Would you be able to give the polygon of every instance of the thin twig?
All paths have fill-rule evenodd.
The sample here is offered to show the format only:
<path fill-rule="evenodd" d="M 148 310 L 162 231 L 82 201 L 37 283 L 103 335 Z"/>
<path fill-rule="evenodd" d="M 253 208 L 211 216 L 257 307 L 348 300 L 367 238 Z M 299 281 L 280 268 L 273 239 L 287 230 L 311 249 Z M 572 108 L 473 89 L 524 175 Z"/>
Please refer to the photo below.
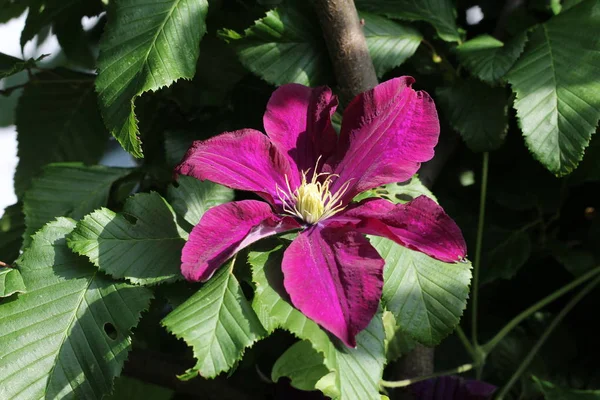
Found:
<path fill-rule="evenodd" d="M 414 378 L 410 379 L 406 379 L 399 381 L 388 381 L 382 380 L 380 383 L 382 387 L 397 388 L 406 387 L 415 383 L 438 377 L 463 373 L 471 370 L 477 366 L 472 363 L 467 363 L 469 364 L 464 364 L 455 368 L 443 371 L 438 372 L 425 376 L 421 376 Z"/>

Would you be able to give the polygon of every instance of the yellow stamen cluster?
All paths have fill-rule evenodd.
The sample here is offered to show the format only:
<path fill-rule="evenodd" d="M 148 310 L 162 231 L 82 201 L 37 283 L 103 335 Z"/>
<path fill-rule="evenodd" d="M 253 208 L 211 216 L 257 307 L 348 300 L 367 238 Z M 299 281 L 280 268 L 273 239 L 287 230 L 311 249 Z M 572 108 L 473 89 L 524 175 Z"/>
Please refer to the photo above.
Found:
<path fill-rule="evenodd" d="M 314 224 L 332 216 L 345 208 L 341 201 L 341 198 L 348 188 L 350 182 L 347 182 L 339 189 L 335 195 L 331 193 L 329 189 L 333 178 L 338 175 L 327 173 L 313 173 L 311 180 L 307 181 L 307 176 L 311 169 L 302 172 L 302 184 L 293 192 L 291 188 L 286 174 L 287 191 L 277 186 L 277 191 L 285 212 L 301 219 L 309 224 Z M 316 162 L 315 171 L 316 171 L 320 158 Z"/>

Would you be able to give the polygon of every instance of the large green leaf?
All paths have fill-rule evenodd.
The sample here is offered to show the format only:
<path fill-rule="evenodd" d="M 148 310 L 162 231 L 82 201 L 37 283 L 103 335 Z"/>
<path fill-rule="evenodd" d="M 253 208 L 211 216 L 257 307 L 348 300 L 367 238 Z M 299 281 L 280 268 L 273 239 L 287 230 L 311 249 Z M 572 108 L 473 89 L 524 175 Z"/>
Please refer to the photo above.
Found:
<path fill-rule="evenodd" d="M 534 381 L 542 392 L 546 400 L 600 400 L 600 390 L 580 390 L 562 387 L 555 384 L 538 378 L 533 376 Z"/>
<path fill-rule="evenodd" d="M 26 87 L 19 101 L 16 112 L 16 121 L 19 145 L 18 150 L 19 162 L 15 176 L 15 189 L 18 196 L 22 195 L 31 183 L 31 179 L 39 174 L 43 166 L 48 163 L 70 161 L 81 161 L 88 164 L 96 164 L 103 155 L 109 136 L 102 122 L 93 85 L 92 75 L 58 69 L 37 75 Z"/>
<path fill-rule="evenodd" d="M 0 261 L 11 263 L 18 257 L 21 246 L 23 234 L 25 230 L 25 225 L 24 216 L 21 209 L 22 208 L 21 204 L 16 204 L 10 206 L 5 209 L 4 213 L 0 219 Z"/>
<path fill-rule="evenodd" d="M 282 377 L 288 377 L 291 381 L 291 385 L 296 388 L 307 391 L 315 390 L 316 384 L 321 378 L 330 372 L 325 365 L 323 355 L 315 350 L 309 341 L 303 340 L 293 345 L 280 356 L 273 366 L 271 374 L 271 379 L 276 382 Z"/>
<path fill-rule="evenodd" d="M 265 249 L 250 252 L 248 259 L 252 267 L 253 280 L 256 286 L 255 295 L 252 305 L 264 327 L 270 332 L 277 328 L 286 329 L 301 339 L 310 341 L 314 349 L 324 355 L 324 363 L 331 373 L 326 375 L 317 383 L 316 387 L 330 397 L 346 399 L 365 399 L 378 398 L 379 381 L 382 375 L 385 361 L 384 332 L 381 311 L 376 314 L 367 328 L 357 335 L 357 348 L 349 349 L 340 343 L 333 343 L 325 332 L 315 323 L 291 306 L 283 286 L 283 276 L 281 270 L 281 260 L 284 252 L 281 246 L 274 246 L 272 242 L 263 243 Z"/>
<path fill-rule="evenodd" d="M 529 42 L 524 53 L 509 73 L 507 77 L 516 95 L 515 108 L 527 145 L 537 159 L 548 169 L 557 175 L 564 175 L 570 173 L 580 161 L 600 118 L 600 81 L 594 78 L 600 71 L 600 37 L 589 33 L 596 31 L 600 23 L 600 3 L 596 0 L 588 0 L 538 26 L 531 34 Z"/>
<path fill-rule="evenodd" d="M 223 31 L 220 35 L 234 46 L 243 65 L 270 83 L 276 85 L 293 82 L 311 86 L 327 83 L 331 81 L 332 71 L 326 46 L 316 18 L 308 8 L 286 5 L 270 11 L 252 27 L 248 28 L 242 35 L 230 30 Z M 369 50 L 378 76 L 381 76 L 393 68 L 398 66 L 415 53 L 422 39 L 421 34 L 412 28 L 401 25 L 386 18 L 368 13 L 360 13 L 360 17 L 364 20 L 364 32 Z"/>
<path fill-rule="evenodd" d="M 123 0 L 117 2 L 109 15 L 108 23 L 100 43 L 100 53 L 98 61 L 99 74 L 96 83 L 101 111 L 106 125 L 110 131 L 127 151 L 136 157 L 143 157 L 136 116 L 134 112 L 134 100 L 144 92 L 157 90 L 181 78 L 190 79 L 194 77 L 199 51 L 199 43 L 206 30 L 205 21 L 208 5 L 207 0 Z"/>
<path fill-rule="evenodd" d="M 58 216 L 65 216 L 79 219 L 96 209 L 106 205 L 111 187 L 114 182 L 130 173 L 130 169 L 95 166 L 87 167 L 77 163 L 64 163 L 62 164 L 52 164 L 44 168 L 42 175 L 34 180 L 31 187 L 26 193 L 24 199 L 24 210 L 26 226 L 24 239 L 25 245 L 29 244 L 32 235 L 45 224 Z"/>
<path fill-rule="evenodd" d="M 35 59 L 31 58 L 27 60 L 23 60 L 0 52 L 0 79 L 10 76 L 31 68 L 35 67 L 37 61 L 41 60 L 44 56 L 39 57 L 41 58 Z"/>
<path fill-rule="evenodd" d="M 68 238 L 68 246 L 75 252 L 85 256 L 102 271 L 116 278 L 125 278 L 134 284 L 149 285 L 162 283 L 180 278 L 180 256 L 187 234 L 178 226 L 173 208 L 158 194 L 153 192 L 137 194 L 126 201 L 122 213 L 118 214 L 106 208 L 99 209 L 83 218 Z"/>
<path fill-rule="evenodd" d="M 20 273 L 17 269 L 13 268 L 7 267 L 0 265 L 0 298 L 7 297 L 12 295 L 16 293 L 25 293 L 26 289 L 22 277 Z"/>
<path fill-rule="evenodd" d="M 193 226 L 197 224 L 204 213 L 210 208 L 233 200 L 234 196 L 234 191 L 224 186 L 208 181 L 201 181 L 195 178 L 187 176 L 178 177 L 177 185 L 169 187 L 167 196 L 175 211 Z"/>
<path fill-rule="evenodd" d="M 524 32 L 509 40 L 506 44 L 487 34 L 478 36 L 460 45 L 456 49 L 456 53 L 459 60 L 469 71 L 473 75 L 488 83 L 494 83 L 503 78 L 519 57 L 523 51 L 527 40 L 527 34 Z"/>
<path fill-rule="evenodd" d="M 439 88 L 436 92 L 441 107 L 453 128 L 460 133 L 467 146 L 473 151 L 478 152 L 491 151 L 500 147 L 504 142 L 508 129 L 508 101 L 507 90 L 503 87 L 492 88 L 476 79 L 467 79 L 456 82 L 453 86 Z"/>
<path fill-rule="evenodd" d="M 460 42 L 461 38 L 456 23 L 456 11 L 452 1 L 448 0 L 357 0 L 356 4 L 359 9 L 385 15 L 391 18 L 412 21 L 425 21 L 433 25 L 441 39 L 451 42 Z"/>
<path fill-rule="evenodd" d="M 466 306 L 471 276 L 471 263 L 445 263 L 434 259 L 424 254 L 401 246 L 385 238 L 371 237 L 371 243 L 385 260 L 383 296 L 383 301 L 387 309 L 392 312 L 402 332 L 424 345 L 435 346 L 445 337 L 454 331 Z"/>
<path fill-rule="evenodd" d="M 265 335 L 265 331 L 245 297 L 240 285 L 233 272 L 234 260 L 220 268 L 215 274 L 199 291 L 169 314 L 161 323 L 171 332 L 193 347 L 197 362 L 195 366 L 185 372 L 180 378 L 186 380 L 199 376 L 206 378 L 213 378 L 222 372 L 227 371 L 242 357 L 244 350 Z"/>
<path fill-rule="evenodd" d="M 28 292 L 8 301 L 0 303 L 0 398 L 13 400 L 22 399 L 59 398 L 78 399 L 98 399 L 111 391 L 113 378 L 119 375 L 131 345 L 130 332 L 137 325 L 141 312 L 148 307 L 152 293 L 145 288 L 111 281 L 82 258 L 72 253 L 66 246 L 65 237 L 75 226 L 75 222 L 63 217 L 48 224 L 34 236 L 32 244 L 23 254 L 18 262 Z"/>
<path fill-rule="evenodd" d="M 231 30 L 225 30 L 221 32 L 221 37 L 230 42 L 234 47 L 242 64 L 251 71 L 271 84 L 280 85 L 293 82 L 310 86 L 314 86 L 328 82 L 331 76 L 331 68 L 326 46 L 317 20 L 309 8 L 287 5 L 269 11 L 264 18 L 257 21 L 241 35 Z"/>

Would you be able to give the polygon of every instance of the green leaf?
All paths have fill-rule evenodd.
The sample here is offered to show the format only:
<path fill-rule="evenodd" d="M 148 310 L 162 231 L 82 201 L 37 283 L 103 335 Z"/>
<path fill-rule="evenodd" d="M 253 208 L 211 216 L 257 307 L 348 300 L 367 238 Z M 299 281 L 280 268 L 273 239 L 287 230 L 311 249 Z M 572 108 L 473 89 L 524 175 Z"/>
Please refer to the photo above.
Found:
<path fill-rule="evenodd" d="M 365 12 L 360 12 L 359 15 L 364 21 L 364 27 L 363 29 L 369 51 L 375 67 L 377 75 L 380 78 L 388 71 L 402 64 L 415 53 L 421 42 L 422 36 L 419 32 L 410 27 L 402 25 L 383 17 Z"/>
<path fill-rule="evenodd" d="M 46 57 L 46 55 L 43 55 L 36 59 L 31 58 L 27 60 L 23 60 L 0 52 L 0 79 L 13 75 L 36 66 L 36 62 Z"/>
<path fill-rule="evenodd" d="M 64 163 L 62 164 L 52 164 L 44 168 L 42 175 L 34 180 L 30 188 L 26 193 L 24 199 L 24 210 L 26 226 L 24 241 L 26 247 L 30 242 L 31 236 L 45 224 L 58 216 L 65 216 L 77 219 L 83 218 L 87 214 L 100 207 L 106 205 L 111 187 L 114 182 L 130 173 L 130 169 L 95 166 L 86 167 L 78 163 Z"/>
<path fill-rule="evenodd" d="M 580 390 L 562 387 L 556 385 L 550 382 L 540 379 L 534 376 L 532 378 L 542 392 L 546 400 L 600 400 L 600 390 Z"/>
<path fill-rule="evenodd" d="M 9 206 L 5 209 L 4 213 L 0 219 L 0 261 L 11 263 L 18 258 L 22 242 L 23 234 L 25 230 L 25 222 L 21 204 L 17 204 Z"/>
<path fill-rule="evenodd" d="M 471 262 L 450 264 L 436 260 L 424 254 L 401 246 L 385 238 L 371 237 L 371 243 L 386 262 L 384 273 L 383 301 L 387 309 L 392 312 L 402 332 L 426 346 L 434 346 L 440 343 L 442 339 L 454 331 L 466 306 L 471 278 Z"/>
<path fill-rule="evenodd" d="M 222 372 L 227 371 L 242 357 L 244 350 L 265 335 L 265 331 L 243 294 L 241 287 L 233 272 L 234 260 L 221 267 L 209 281 L 194 295 L 174 310 L 161 323 L 169 331 L 193 347 L 197 362 L 195 366 L 185 372 L 179 379 L 188 380 L 200 375 L 205 378 L 213 378 Z"/>
<path fill-rule="evenodd" d="M 134 100 L 144 92 L 155 91 L 181 78 L 192 79 L 195 73 L 199 50 L 199 43 L 206 30 L 205 21 L 208 5 L 207 0 L 123 0 L 116 3 L 111 13 L 100 43 L 100 53 L 98 61 L 99 74 L 96 83 L 100 107 L 106 125 L 125 150 L 137 157 L 143 157 L 136 116 L 134 112 Z"/>
<path fill-rule="evenodd" d="M 12 19 L 20 16 L 27 8 L 27 4 L 21 0 L 4 0 L 0 2 L 0 23 L 5 23 Z"/>
<path fill-rule="evenodd" d="M 16 293 L 26 293 L 26 288 L 20 273 L 17 269 L 13 268 L 0 266 L 0 298 L 7 297 L 12 295 Z"/>
<path fill-rule="evenodd" d="M 178 176 L 177 186 L 173 185 L 168 188 L 167 198 L 172 205 L 175 211 L 193 226 L 197 225 L 204 213 L 210 208 L 233 200 L 234 196 L 234 191 L 224 186 L 208 181 L 201 181 L 195 178 L 187 176 Z"/>
<path fill-rule="evenodd" d="M 426 187 L 423 184 L 418 177 L 418 175 L 413 175 L 408 181 L 388 184 L 362 193 L 354 198 L 353 201 L 358 201 L 372 197 L 379 197 L 384 198 L 396 203 L 405 203 L 410 201 L 419 196 L 424 195 L 435 201 L 437 204 L 437 200 L 431 191 Z"/>
<path fill-rule="evenodd" d="M 385 341 L 386 357 L 387 363 L 392 362 L 411 351 L 415 347 L 416 342 L 408 337 L 408 336 L 402 333 L 400 328 L 397 324 L 393 314 L 389 311 L 385 310 L 383 314 L 383 321 L 385 333 Z"/>
<path fill-rule="evenodd" d="M 122 213 L 118 214 L 106 208 L 100 208 L 82 219 L 68 239 L 68 245 L 73 251 L 86 257 L 102 271 L 117 279 L 124 278 L 135 284 L 152 285 L 180 279 L 181 251 L 188 235 L 177 225 L 175 213 L 172 208 L 158 193 L 138 193 L 126 201 Z"/>
<path fill-rule="evenodd" d="M 293 345 L 280 356 L 273 366 L 271 375 L 271 379 L 276 382 L 282 377 L 288 377 L 291 381 L 291 385 L 296 388 L 301 390 L 310 391 L 315 390 L 317 382 L 324 376 L 330 372 L 325 365 L 323 355 L 315 350 L 309 341 L 303 340 Z"/>
<path fill-rule="evenodd" d="M 283 287 L 283 276 L 281 270 L 282 246 L 273 246 L 273 242 L 266 242 L 267 248 L 249 252 L 248 260 L 252 268 L 253 280 L 256 286 L 254 299 L 252 305 L 264 327 L 270 332 L 277 328 L 286 329 L 301 339 L 310 341 L 314 349 L 324 355 L 324 363 L 333 375 L 327 374 L 315 386 L 327 395 L 334 398 L 363 399 L 377 398 L 379 385 L 385 361 L 384 334 L 381 311 L 376 314 L 367 328 L 357 335 L 357 347 L 351 350 L 339 343 L 332 343 L 327 335 L 318 325 L 291 306 L 287 299 L 288 297 Z"/>
<path fill-rule="evenodd" d="M 449 42 L 460 42 L 461 38 L 456 23 L 456 11 L 452 1 L 448 0 L 356 0 L 356 6 L 361 10 L 369 11 L 392 18 L 410 21 L 425 21 L 431 24 L 436 30 L 440 38 Z"/>
<path fill-rule="evenodd" d="M 269 83 L 277 86 L 293 82 L 309 86 L 314 86 L 328 82 L 331 76 L 331 68 L 327 51 L 316 16 L 307 7 L 286 5 L 269 11 L 264 18 L 257 21 L 241 35 L 231 30 L 226 29 L 220 32 L 221 37 L 231 43 L 237 53 L 241 63 L 251 71 L 265 80 Z"/>
<path fill-rule="evenodd" d="M 453 128 L 460 133 L 467 146 L 474 152 L 494 151 L 503 144 L 508 130 L 508 102 L 506 89 L 502 87 L 492 88 L 481 82 L 474 79 L 468 79 L 456 82 L 453 86 L 440 88 L 436 92 L 440 104 Z"/>
<path fill-rule="evenodd" d="M 103 155 L 109 136 L 102 122 L 97 106 L 97 99 L 92 82 L 93 76 L 60 69 L 36 75 L 36 80 L 30 81 L 19 100 L 16 112 L 16 121 L 19 145 L 18 150 L 19 162 L 15 176 L 15 188 L 17 195 L 21 196 L 31 183 L 31 179 L 39 174 L 43 166 L 49 163 L 69 161 L 81 161 L 87 164 L 96 164 Z"/>
<path fill-rule="evenodd" d="M 524 32 L 509 40 L 506 44 L 487 34 L 478 36 L 460 45 L 456 49 L 456 53 L 459 60 L 471 74 L 484 81 L 491 84 L 499 81 L 512 67 L 523 51 L 527 40 L 527 34 Z"/>
<path fill-rule="evenodd" d="M 496 227 L 491 227 L 485 231 L 486 243 L 482 258 L 480 283 L 484 284 L 499 278 L 506 279 L 512 278 L 517 272 L 528 260 L 531 254 L 532 243 L 528 233 L 522 230 L 508 230 Z"/>
<path fill-rule="evenodd" d="M 105 400 L 121 400 L 125 399 L 130 400 L 171 400 L 174 396 L 174 391 L 165 387 L 143 381 L 125 376 L 121 376 L 115 380 L 114 389 L 112 394 L 103 398 Z"/>
<path fill-rule="evenodd" d="M 529 42 L 523 55 L 508 74 L 508 79 L 516 95 L 514 106 L 528 147 L 536 158 L 549 170 L 559 176 L 570 173 L 580 161 L 600 118 L 600 81 L 592 78 L 600 72 L 600 37 L 588 33 L 595 31 L 600 23 L 600 3 L 596 0 L 588 0 L 538 26 L 531 34 Z M 577 68 L 573 68 L 573 60 L 577 60 Z"/>
<path fill-rule="evenodd" d="M 28 292 L 11 301 L 0 303 L 0 398 L 12 399 L 69 398 L 98 399 L 111 391 L 113 380 L 121 371 L 131 345 L 130 332 L 137 325 L 141 312 L 148 307 L 152 295 L 146 288 L 112 282 L 82 258 L 72 253 L 66 246 L 65 237 L 75 228 L 75 222 L 63 217 L 48 224 L 34 236 L 32 244 L 23 254 L 18 262 Z"/>

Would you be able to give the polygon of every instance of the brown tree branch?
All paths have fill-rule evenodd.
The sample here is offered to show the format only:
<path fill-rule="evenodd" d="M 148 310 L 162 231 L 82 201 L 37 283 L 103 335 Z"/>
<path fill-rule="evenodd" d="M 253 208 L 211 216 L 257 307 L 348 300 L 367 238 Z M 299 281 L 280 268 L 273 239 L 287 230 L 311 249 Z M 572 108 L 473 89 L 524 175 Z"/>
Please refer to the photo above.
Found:
<path fill-rule="evenodd" d="M 370 56 L 360 20 L 353 0 L 314 0 L 314 5 L 329 52 L 338 85 L 341 98 L 347 101 L 360 93 L 375 87 L 378 83 L 374 67 Z"/>

